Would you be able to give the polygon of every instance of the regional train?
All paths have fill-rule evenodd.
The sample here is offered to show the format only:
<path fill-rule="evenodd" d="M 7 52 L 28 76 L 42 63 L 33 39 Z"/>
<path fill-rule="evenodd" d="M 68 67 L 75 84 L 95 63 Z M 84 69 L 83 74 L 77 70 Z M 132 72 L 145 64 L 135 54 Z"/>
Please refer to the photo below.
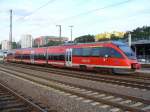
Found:
<path fill-rule="evenodd" d="M 117 42 L 114 41 L 110 42 L 104 42 L 94 43 L 78 44 L 64 45 L 47 47 L 35 48 L 18 49 L 12 50 L 9 51 L 5 60 L 10 62 L 21 63 L 35 64 L 44 65 L 50 65 L 59 67 L 72 68 L 76 68 L 84 70 L 107 70 L 113 73 L 124 73 L 126 74 L 135 72 L 138 69 L 140 69 L 140 65 L 137 61 L 136 57 L 134 53 L 129 46 L 121 42 Z"/>

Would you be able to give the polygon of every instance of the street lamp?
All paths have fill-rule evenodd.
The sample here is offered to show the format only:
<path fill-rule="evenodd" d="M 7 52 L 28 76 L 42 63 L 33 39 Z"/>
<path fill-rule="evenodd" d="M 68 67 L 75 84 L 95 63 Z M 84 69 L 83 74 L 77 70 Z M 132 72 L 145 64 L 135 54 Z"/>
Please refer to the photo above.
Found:
<path fill-rule="evenodd" d="M 75 26 L 72 25 L 70 26 L 68 27 L 70 27 L 71 35 L 71 42 L 72 40 L 72 28 Z"/>
<path fill-rule="evenodd" d="M 61 41 L 61 25 L 56 25 L 56 27 L 59 27 L 59 33 L 60 43 Z"/>

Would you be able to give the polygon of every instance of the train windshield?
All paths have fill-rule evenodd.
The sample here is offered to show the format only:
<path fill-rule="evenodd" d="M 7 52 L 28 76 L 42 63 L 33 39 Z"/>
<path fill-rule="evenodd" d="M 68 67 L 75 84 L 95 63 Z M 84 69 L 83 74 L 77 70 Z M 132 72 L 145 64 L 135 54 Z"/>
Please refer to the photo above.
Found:
<path fill-rule="evenodd" d="M 134 53 L 130 47 L 123 45 L 124 46 L 119 46 L 120 49 L 123 50 L 123 51 L 129 59 L 136 59 L 135 53 Z"/>

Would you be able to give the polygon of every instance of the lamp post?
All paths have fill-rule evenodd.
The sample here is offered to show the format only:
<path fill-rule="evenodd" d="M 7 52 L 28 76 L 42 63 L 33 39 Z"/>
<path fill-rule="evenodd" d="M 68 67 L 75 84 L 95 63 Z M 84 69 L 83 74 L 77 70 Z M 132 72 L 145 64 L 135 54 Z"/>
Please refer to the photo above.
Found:
<path fill-rule="evenodd" d="M 72 26 L 68 26 L 70 27 L 71 37 L 71 42 L 72 40 L 72 31 L 73 25 L 70 25 Z"/>
<path fill-rule="evenodd" d="M 131 33 L 129 33 L 128 36 L 128 42 L 130 48 L 131 46 Z"/>
<path fill-rule="evenodd" d="M 59 27 L 59 33 L 60 43 L 61 41 L 61 25 L 56 25 L 56 27 Z"/>

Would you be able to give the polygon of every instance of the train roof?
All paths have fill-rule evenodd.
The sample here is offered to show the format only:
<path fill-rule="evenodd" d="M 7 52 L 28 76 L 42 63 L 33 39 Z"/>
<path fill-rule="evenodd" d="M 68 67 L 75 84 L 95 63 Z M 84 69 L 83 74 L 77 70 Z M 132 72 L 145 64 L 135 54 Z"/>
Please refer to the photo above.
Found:
<path fill-rule="evenodd" d="M 76 45 L 82 45 L 87 44 L 85 45 L 90 44 L 108 44 L 109 43 L 114 44 L 118 46 L 126 45 L 128 44 L 121 42 L 123 41 L 104 41 L 102 42 L 98 42 L 84 43 L 70 43 L 62 44 L 63 46 Z"/>
<path fill-rule="evenodd" d="M 83 43 L 67 43 L 57 46 L 50 46 L 46 47 L 34 48 L 27 48 L 13 49 L 14 50 L 30 50 L 35 49 L 48 48 L 62 47 L 73 46 L 80 45 L 84 45 L 97 44 L 113 44 L 117 46 L 122 46 L 127 45 L 127 44 L 120 41 L 104 41 L 102 42 L 97 42 Z M 11 49 L 11 51 L 12 51 L 12 50 Z"/>

